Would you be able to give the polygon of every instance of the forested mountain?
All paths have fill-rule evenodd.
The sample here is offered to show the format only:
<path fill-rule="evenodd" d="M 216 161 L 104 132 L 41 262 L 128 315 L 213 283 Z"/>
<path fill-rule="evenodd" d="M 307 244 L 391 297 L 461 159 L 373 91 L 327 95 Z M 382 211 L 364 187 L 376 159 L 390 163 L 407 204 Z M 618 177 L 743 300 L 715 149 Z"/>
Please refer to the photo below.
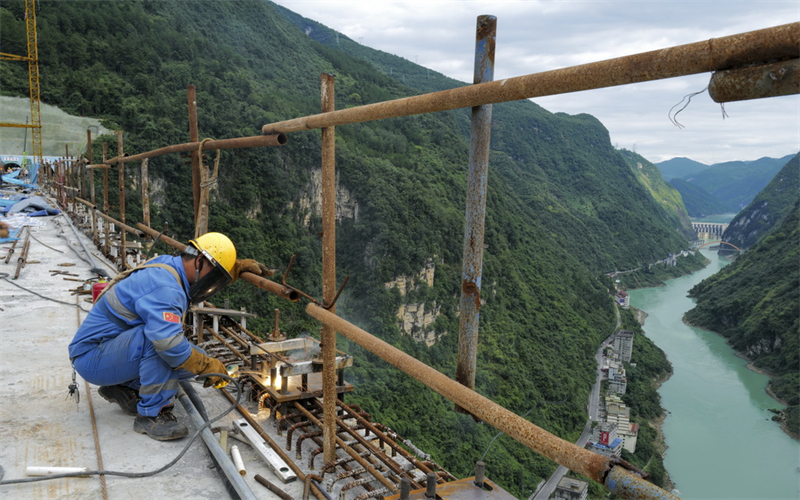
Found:
<path fill-rule="evenodd" d="M 611 147 L 607 130 L 593 116 L 553 114 L 527 100 L 494 106 L 488 193 L 477 384 L 477 391 L 560 436 L 574 441 L 585 423 L 585 404 L 595 372 L 594 350 L 616 324 L 604 272 L 658 260 L 687 246 L 679 205 L 664 190 L 661 203 L 650 195 L 664 186 L 645 186 L 631 167 L 632 156 Z M 319 73 L 336 73 L 337 109 L 402 97 L 450 85 L 449 80 L 399 58 L 365 48 L 328 30 L 329 44 L 317 42 L 275 10 L 276 5 L 260 0 L 230 2 L 137 0 L 71 1 L 40 0 L 37 5 L 42 100 L 75 114 L 102 118 L 106 127 L 124 129 L 125 152 L 136 153 L 188 141 L 186 85 L 196 84 L 200 137 L 217 139 L 257 135 L 264 124 L 319 112 Z M 337 306 L 337 313 L 452 377 L 455 371 L 468 147 L 468 111 L 463 110 L 338 127 L 336 131 L 338 190 L 337 264 L 340 278 L 352 276 Z M 321 296 L 321 257 L 319 199 L 320 132 L 291 133 L 288 144 L 278 148 L 222 151 L 219 182 L 213 193 L 209 229 L 229 233 L 242 256 L 256 258 L 283 272 L 292 254 L 298 257 L 287 281 L 311 295 Z M 351 398 L 458 475 L 469 474 L 496 431 L 452 410 L 450 403 L 342 338 L 338 347 L 354 355 L 357 364 L 346 375 L 358 388 Z M 185 157 L 172 155 L 151 159 L 153 221 L 168 221 L 175 237 L 186 241 L 193 230 L 191 176 Z M 520 497 L 552 471 L 553 464 L 504 436 L 485 457 L 489 476 Z M 304 314 L 302 305 L 288 303 L 238 282 L 219 295 L 268 319 L 252 322 L 255 332 L 270 330 L 272 310 L 280 306 L 283 328 L 292 335 L 318 334 L 318 325 Z M 3 52 L 25 53 L 24 2 L 7 0 L 0 5 Z M 28 92 L 25 66 L 0 60 L 3 94 L 23 96 Z M 434 318 L 431 324 L 413 317 L 411 329 L 401 329 L 397 312 L 410 305 Z M 136 222 L 141 206 L 130 171 L 127 222 Z M 116 137 L 105 136 L 95 142 L 95 158 L 100 156 L 103 142 L 116 152 Z M 640 465 L 661 466 L 660 455 L 630 457 Z M 652 357 L 664 356 L 655 346 L 648 347 Z M 402 278 L 409 286 L 392 286 Z"/>
<path fill-rule="evenodd" d="M 683 176 L 684 180 L 701 188 L 726 204 L 729 212 L 737 213 L 749 204 L 753 199 L 770 181 L 779 170 L 791 159 L 793 155 L 788 155 L 781 158 L 772 158 L 766 157 L 751 161 L 734 161 L 715 164 L 699 173 Z"/>
<path fill-rule="evenodd" d="M 690 296 L 697 299 L 696 307 L 686 313 L 685 318 L 691 324 L 717 332 L 726 337 L 734 349 L 746 355 L 756 366 L 765 368 L 777 376 L 771 381 L 772 391 L 790 405 L 785 414 L 787 427 L 795 437 L 800 437 L 800 347 L 798 336 L 800 329 L 800 265 L 800 201 L 795 201 L 786 215 L 771 231 L 734 262 L 690 290 Z M 796 182 L 792 189 L 798 190 Z"/>
<path fill-rule="evenodd" d="M 682 178 L 695 175 L 709 168 L 709 165 L 704 164 L 688 158 L 682 157 L 677 157 L 656 164 L 662 175 L 665 180 L 670 181 L 675 178 Z"/>
<path fill-rule="evenodd" d="M 727 204 L 721 201 L 700 187 L 682 179 L 678 178 L 673 178 L 669 182 L 680 194 L 689 216 L 694 217 L 727 213 L 732 210 Z"/>
<path fill-rule="evenodd" d="M 752 202 L 733 219 L 723 235 L 723 240 L 743 249 L 749 248 L 764 236 L 789 213 L 794 205 L 800 198 L 800 155 L 795 155 L 770 182 L 765 189 L 760 192 Z"/>

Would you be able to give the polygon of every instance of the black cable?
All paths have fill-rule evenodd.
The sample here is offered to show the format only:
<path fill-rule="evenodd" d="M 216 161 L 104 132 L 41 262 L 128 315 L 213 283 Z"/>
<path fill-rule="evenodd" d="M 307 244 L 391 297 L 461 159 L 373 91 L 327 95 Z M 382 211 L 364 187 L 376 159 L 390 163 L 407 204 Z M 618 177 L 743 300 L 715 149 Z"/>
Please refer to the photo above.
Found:
<path fill-rule="evenodd" d="M 71 473 L 57 474 L 39 477 L 0 481 L 0 486 L 15 484 L 28 483 L 70 477 L 77 477 L 95 475 L 109 475 L 133 478 L 139 478 L 152 476 L 161 473 L 176 464 L 185 454 L 203 430 L 235 409 L 240 402 L 241 398 L 242 390 L 238 381 L 226 374 L 216 373 L 209 373 L 196 377 L 201 380 L 210 377 L 218 377 L 228 380 L 236 385 L 237 391 L 237 395 L 235 400 L 228 409 L 196 430 L 179 454 L 170 462 L 156 470 L 147 472 L 130 472 L 99 470 Z"/>
<path fill-rule="evenodd" d="M 39 293 L 21 286 L 13 282 L 8 279 L 9 274 L 0 272 L 0 279 L 4 280 L 9 283 L 27 292 L 35 295 L 41 298 L 52 301 L 58 303 L 76 307 L 85 313 L 89 313 L 89 311 L 81 307 L 77 304 L 63 301 L 56 299 L 50 298 L 40 294 Z"/>

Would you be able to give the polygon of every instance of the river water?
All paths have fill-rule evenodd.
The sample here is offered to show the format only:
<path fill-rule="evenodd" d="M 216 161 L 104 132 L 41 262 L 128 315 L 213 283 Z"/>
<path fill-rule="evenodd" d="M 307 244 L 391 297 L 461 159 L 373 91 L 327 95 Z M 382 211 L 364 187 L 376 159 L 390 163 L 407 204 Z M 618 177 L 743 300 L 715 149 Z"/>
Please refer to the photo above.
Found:
<path fill-rule="evenodd" d="M 716 252 L 701 250 L 713 262 L 704 269 L 693 274 L 668 281 L 665 287 L 650 288 L 630 291 L 631 305 L 649 313 L 643 328 L 645 332 L 666 354 L 673 366 L 674 374 L 659 389 L 663 407 L 668 411 L 663 428 L 667 447 L 665 465 L 681 497 L 685 499 L 800 499 L 800 444 L 782 431 L 777 423 L 771 421 L 770 408 L 781 409 L 785 408 L 764 391 L 769 378 L 746 368 L 746 361 L 738 357 L 721 336 L 715 333 L 687 326 L 682 321 L 683 313 L 693 307 L 694 301 L 686 296 L 689 289 L 724 266 L 726 262 L 718 259 Z"/>

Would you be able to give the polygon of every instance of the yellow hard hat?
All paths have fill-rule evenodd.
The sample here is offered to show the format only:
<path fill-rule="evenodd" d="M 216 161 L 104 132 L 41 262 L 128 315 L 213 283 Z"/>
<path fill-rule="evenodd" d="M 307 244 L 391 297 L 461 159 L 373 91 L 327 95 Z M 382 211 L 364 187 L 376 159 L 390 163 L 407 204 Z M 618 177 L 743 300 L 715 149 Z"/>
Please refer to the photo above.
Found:
<path fill-rule="evenodd" d="M 196 269 L 195 274 L 195 280 L 190 286 L 189 293 L 190 301 L 195 304 L 203 302 L 215 294 L 232 280 L 231 271 L 236 263 L 236 251 L 234 245 L 228 237 L 220 233 L 211 232 L 190 241 L 190 247 L 187 247 L 188 253 L 196 255 L 201 255 L 210 262 L 213 267 L 211 271 L 200 278 Z"/>
<path fill-rule="evenodd" d="M 215 232 L 211 232 L 202 235 L 197 238 L 189 241 L 190 243 L 214 264 L 218 264 L 230 273 L 236 261 L 236 251 L 235 247 L 230 239 L 222 233 Z"/>

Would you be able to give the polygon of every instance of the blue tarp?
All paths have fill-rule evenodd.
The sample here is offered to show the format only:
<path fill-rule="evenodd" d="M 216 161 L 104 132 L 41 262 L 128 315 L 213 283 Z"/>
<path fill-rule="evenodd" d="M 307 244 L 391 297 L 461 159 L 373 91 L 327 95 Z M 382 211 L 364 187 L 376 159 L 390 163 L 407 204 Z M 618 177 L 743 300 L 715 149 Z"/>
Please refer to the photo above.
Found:
<path fill-rule="evenodd" d="M 21 228 L 19 229 L 10 228 L 9 231 L 9 237 L 7 238 L 0 238 L 0 243 L 12 242 L 18 239 L 17 236 Z M 3 219 L 1 218 L 0 218 L 1 221 Z"/>
<path fill-rule="evenodd" d="M 38 196 L 33 196 L 17 202 L 8 209 L 8 213 L 25 213 L 30 216 L 53 215 L 58 215 L 59 211 L 51 206 L 42 198 Z"/>
<path fill-rule="evenodd" d="M 36 185 L 21 181 L 17 178 L 19 171 L 15 171 L 10 174 L 6 174 L 2 175 L 2 179 L 4 183 L 10 184 L 27 188 L 32 189 L 36 189 L 37 187 Z"/>

